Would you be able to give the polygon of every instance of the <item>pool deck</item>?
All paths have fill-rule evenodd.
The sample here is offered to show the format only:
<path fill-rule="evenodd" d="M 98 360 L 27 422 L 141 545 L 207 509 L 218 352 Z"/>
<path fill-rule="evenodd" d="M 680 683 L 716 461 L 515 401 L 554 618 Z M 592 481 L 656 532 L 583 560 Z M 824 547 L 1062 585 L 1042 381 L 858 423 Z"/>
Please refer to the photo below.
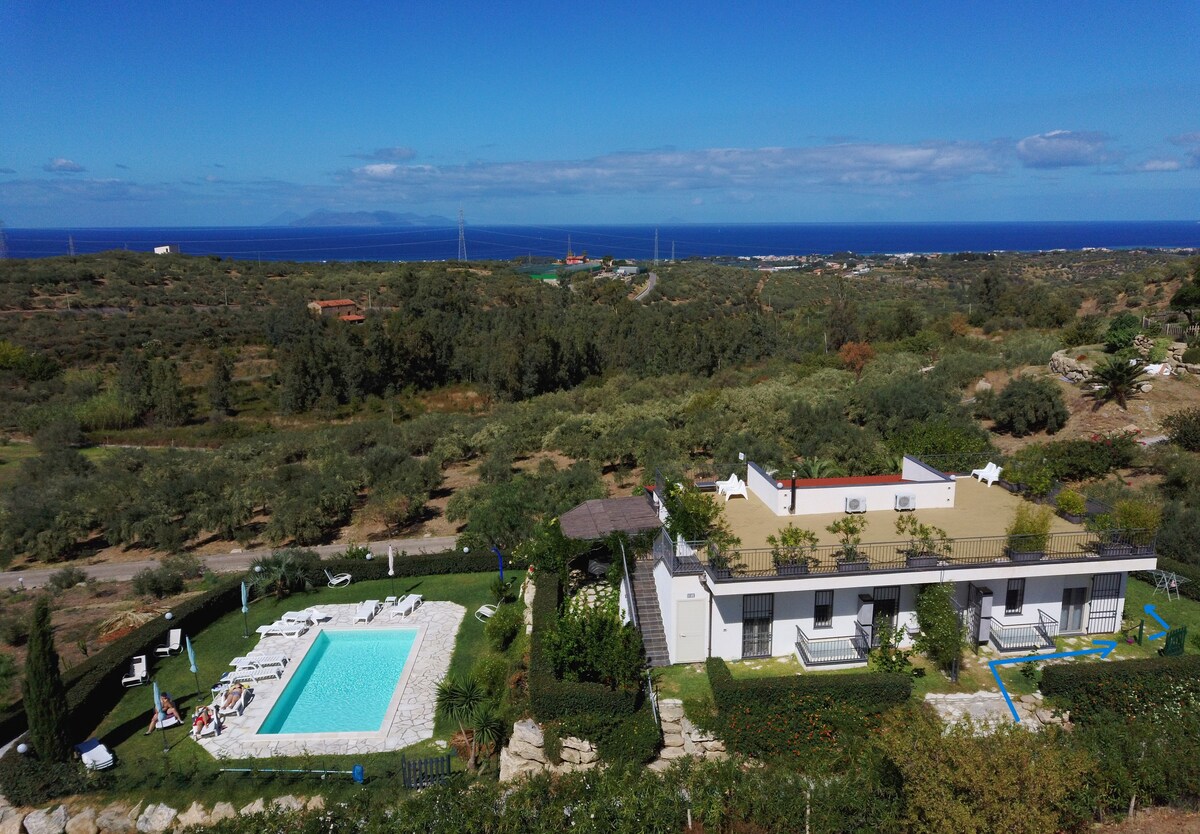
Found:
<path fill-rule="evenodd" d="M 358 604 L 313 606 L 332 617 L 297 638 L 274 636 L 261 638 L 252 651 L 287 655 L 289 661 L 283 678 L 256 682 L 252 688 L 254 695 L 242 715 L 224 718 L 220 736 L 202 738 L 198 743 L 214 757 L 230 759 L 306 755 L 351 755 L 397 750 L 433 737 L 437 685 L 448 671 L 457 635 L 466 613 L 465 607 L 450 602 L 428 601 L 406 618 L 390 618 L 385 607 L 370 623 L 354 623 Z M 358 630 L 390 629 L 403 627 L 420 629 L 406 673 L 399 684 L 400 691 L 380 732 L 368 732 L 256 735 L 258 730 L 321 629 Z M 231 647 L 230 659 L 251 650 L 240 645 Z"/>

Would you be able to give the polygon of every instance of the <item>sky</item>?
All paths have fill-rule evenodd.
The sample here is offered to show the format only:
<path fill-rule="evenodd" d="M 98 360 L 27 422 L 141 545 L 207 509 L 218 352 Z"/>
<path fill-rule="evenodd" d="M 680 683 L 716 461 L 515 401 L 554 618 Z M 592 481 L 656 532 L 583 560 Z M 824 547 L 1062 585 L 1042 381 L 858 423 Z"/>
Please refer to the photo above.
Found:
<path fill-rule="evenodd" d="M 1200 2 L 1053 2 L 961 3 L 791 2 L 415 3 L 206 2 L 0 2 L 0 219 L 7 227 L 188 226 L 257 225 L 314 211 L 386 211 L 455 217 L 461 208 L 470 223 L 831 222 L 1041 220 L 1200 220 Z"/>

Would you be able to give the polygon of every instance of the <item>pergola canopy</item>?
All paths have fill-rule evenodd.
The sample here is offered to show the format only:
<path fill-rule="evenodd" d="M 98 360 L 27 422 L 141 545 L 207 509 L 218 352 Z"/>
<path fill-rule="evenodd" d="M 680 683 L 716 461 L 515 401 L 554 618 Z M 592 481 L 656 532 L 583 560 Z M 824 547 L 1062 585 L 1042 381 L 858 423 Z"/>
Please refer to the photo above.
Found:
<path fill-rule="evenodd" d="M 563 535 L 572 539 L 587 541 L 601 539 L 614 532 L 623 532 L 630 535 L 659 528 L 661 524 L 658 514 L 644 495 L 620 498 L 594 499 L 584 502 L 561 516 L 560 525 Z"/>

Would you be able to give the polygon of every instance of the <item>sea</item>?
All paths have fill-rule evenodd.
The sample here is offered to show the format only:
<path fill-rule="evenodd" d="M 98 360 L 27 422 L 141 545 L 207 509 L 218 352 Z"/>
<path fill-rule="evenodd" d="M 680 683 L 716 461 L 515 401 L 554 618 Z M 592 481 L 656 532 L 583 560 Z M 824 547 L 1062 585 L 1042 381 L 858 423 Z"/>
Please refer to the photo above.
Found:
<path fill-rule="evenodd" d="M 884 254 L 1158 248 L 1200 248 L 1200 221 L 1132 221 L 1126 222 L 830 223 L 606 225 L 562 226 L 508 225 L 466 226 L 464 235 L 468 260 L 526 260 L 537 263 L 564 257 L 569 247 L 574 253 L 637 260 L 702 257 L 792 256 L 835 253 Z M 176 245 L 182 254 L 269 261 L 436 261 L 458 259 L 458 227 L 257 227 L 182 227 L 1 229 L 9 258 L 35 258 L 120 249 L 149 252 L 157 246 Z"/>

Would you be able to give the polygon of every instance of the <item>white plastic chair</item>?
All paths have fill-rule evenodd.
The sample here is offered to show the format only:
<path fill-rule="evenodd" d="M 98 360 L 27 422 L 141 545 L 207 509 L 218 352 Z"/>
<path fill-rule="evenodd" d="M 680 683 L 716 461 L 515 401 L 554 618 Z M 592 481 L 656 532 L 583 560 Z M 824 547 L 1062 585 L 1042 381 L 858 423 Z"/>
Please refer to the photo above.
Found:
<path fill-rule="evenodd" d="M 328 580 L 328 587 L 336 587 L 349 584 L 352 578 L 350 573 L 342 573 L 335 575 L 331 573 L 328 569 L 324 569 Z"/>
<path fill-rule="evenodd" d="M 497 605 L 484 604 L 474 614 L 475 618 L 481 622 L 483 622 L 491 618 L 495 613 L 497 609 Z"/>
<path fill-rule="evenodd" d="M 980 469 L 976 469 L 971 472 L 971 476 L 977 478 L 982 482 L 986 482 L 989 488 L 998 479 L 1003 468 L 993 462 L 989 462 L 986 467 Z"/>
<path fill-rule="evenodd" d="M 122 683 L 124 687 L 131 687 L 144 684 L 148 681 L 148 664 L 146 655 L 132 657 L 130 673 L 122 678 Z"/>
<path fill-rule="evenodd" d="M 182 651 L 182 629 L 170 629 L 167 644 L 156 648 L 156 655 L 165 657 L 177 654 Z"/>

